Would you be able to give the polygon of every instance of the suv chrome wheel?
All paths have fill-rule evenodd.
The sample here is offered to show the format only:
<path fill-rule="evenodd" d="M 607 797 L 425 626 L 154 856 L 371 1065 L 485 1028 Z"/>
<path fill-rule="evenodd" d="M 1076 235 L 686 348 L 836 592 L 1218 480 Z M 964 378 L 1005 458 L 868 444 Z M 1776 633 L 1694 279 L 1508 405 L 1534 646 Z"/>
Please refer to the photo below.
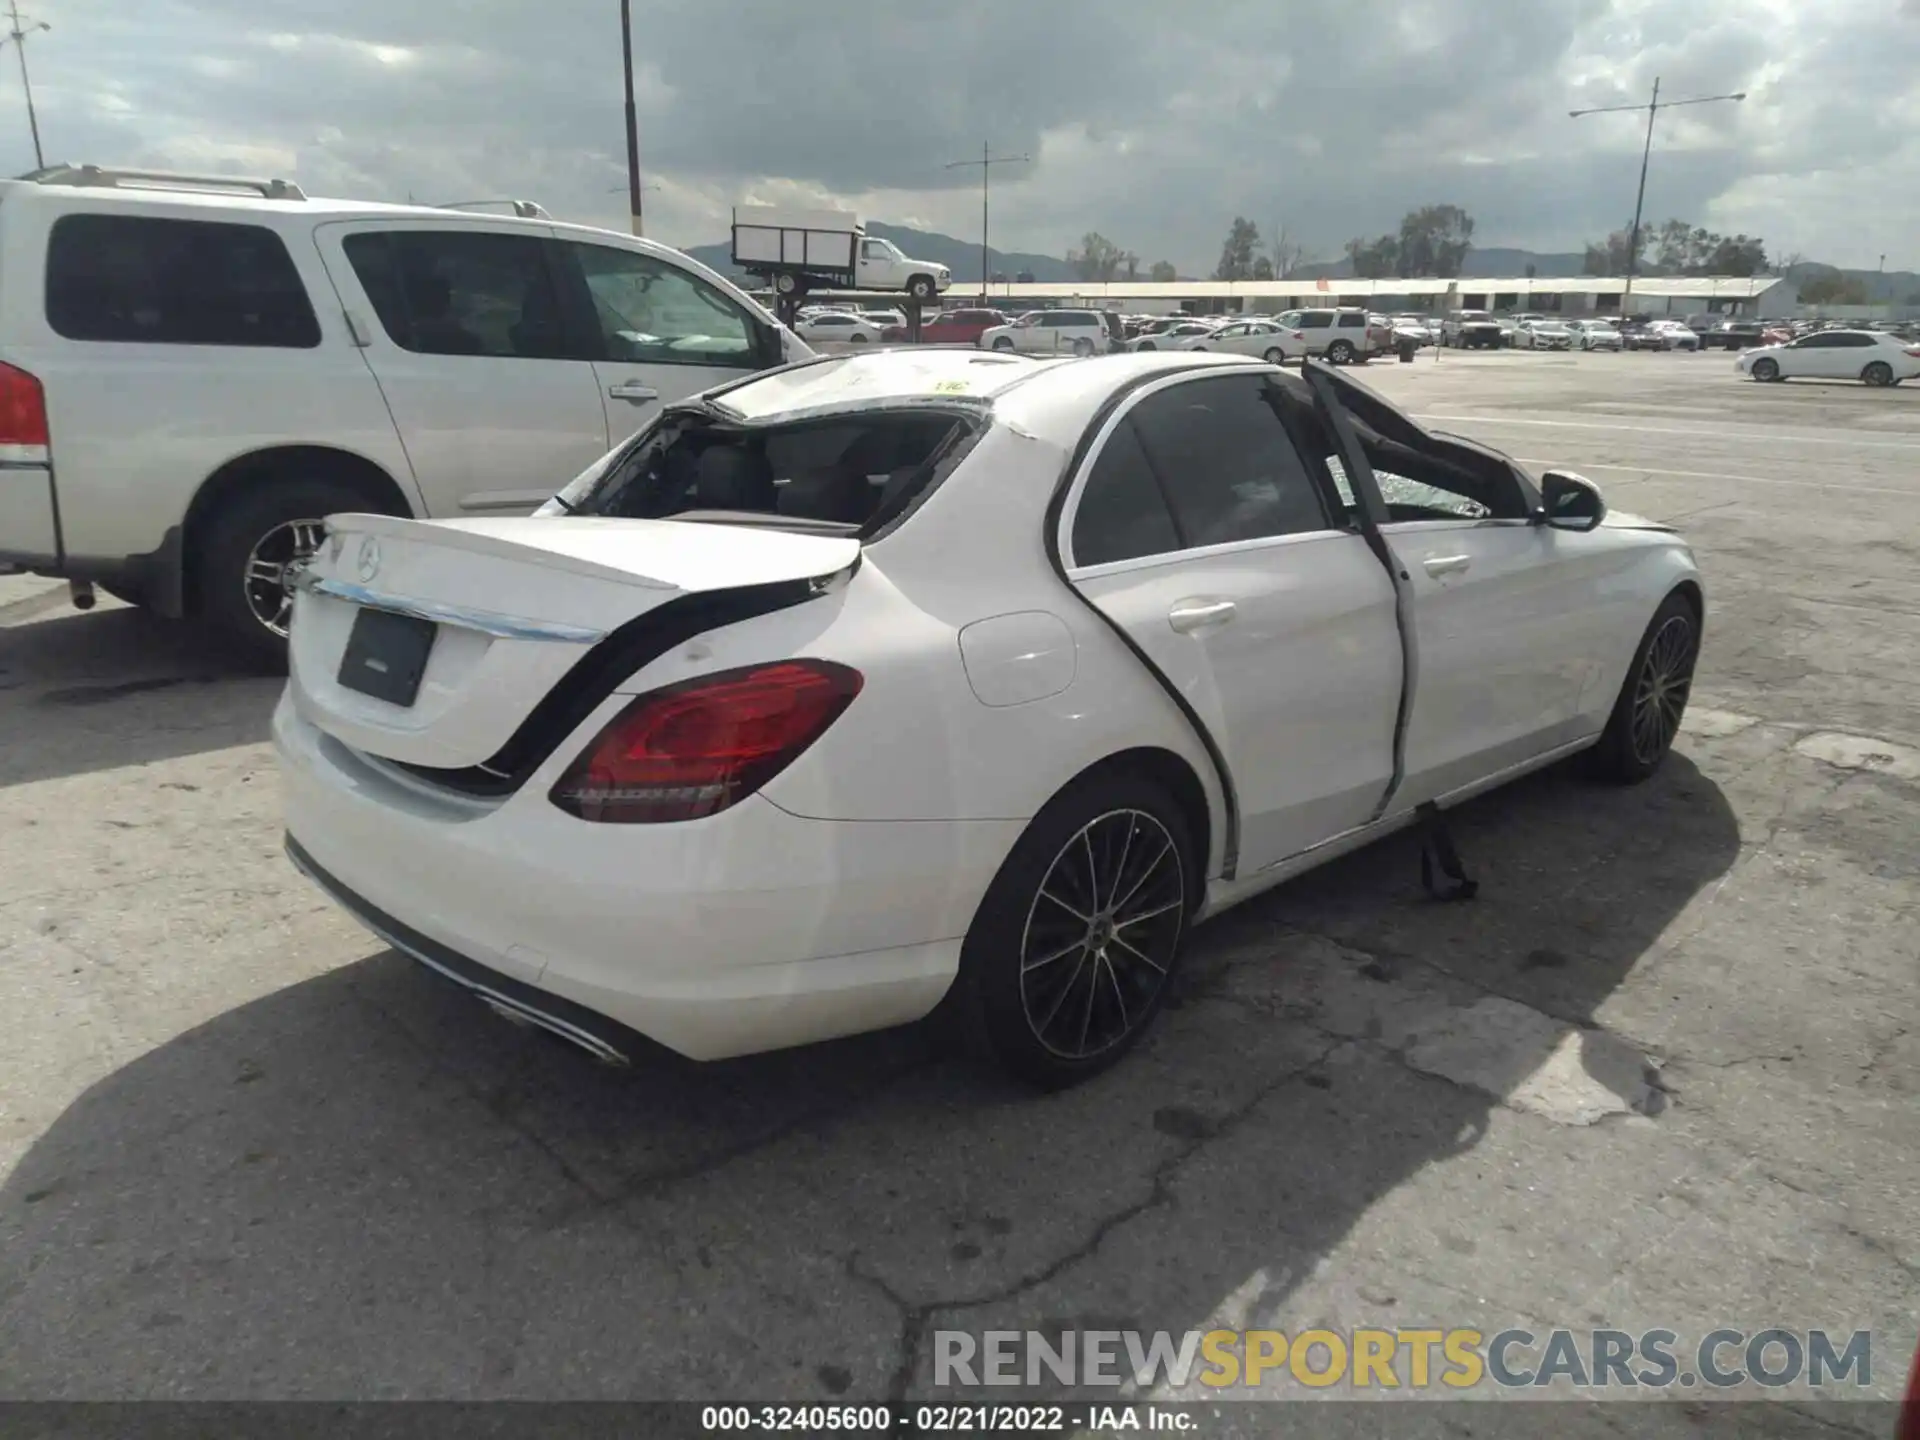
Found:
<path fill-rule="evenodd" d="M 324 521 L 317 519 L 302 519 L 280 523 L 261 536 L 250 551 L 242 577 L 246 603 L 253 616 L 267 631 L 283 639 L 287 636 L 293 596 L 287 582 L 290 567 L 313 556 L 324 539 Z"/>

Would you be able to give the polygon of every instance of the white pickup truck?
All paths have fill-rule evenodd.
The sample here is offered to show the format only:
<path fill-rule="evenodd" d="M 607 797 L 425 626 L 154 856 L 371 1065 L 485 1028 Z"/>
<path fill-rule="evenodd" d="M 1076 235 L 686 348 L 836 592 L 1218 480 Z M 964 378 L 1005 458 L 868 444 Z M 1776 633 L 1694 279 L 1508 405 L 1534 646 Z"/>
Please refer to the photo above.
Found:
<path fill-rule="evenodd" d="M 792 295 L 814 289 L 904 292 L 918 300 L 931 300 L 952 284 L 949 267 L 907 257 L 892 241 L 868 235 L 858 215 L 847 211 L 789 209 L 782 207 L 739 207 L 733 212 L 732 257 L 735 265 L 751 274 L 764 277 L 780 295 Z"/>

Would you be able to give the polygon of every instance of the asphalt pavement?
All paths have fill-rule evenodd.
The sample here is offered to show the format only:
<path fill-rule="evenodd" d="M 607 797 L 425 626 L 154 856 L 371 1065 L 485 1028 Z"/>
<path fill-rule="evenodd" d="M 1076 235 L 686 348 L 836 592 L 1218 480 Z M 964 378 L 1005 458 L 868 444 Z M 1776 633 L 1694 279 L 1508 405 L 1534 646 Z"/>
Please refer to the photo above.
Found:
<path fill-rule="evenodd" d="M 1612 505 L 1683 526 L 1709 589 L 1705 652 L 1682 742 L 1654 783 L 1617 791 L 1558 768 L 1464 807 L 1455 834 L 1482 889 L 1465 905 L 1426 899 L 1411 837 L 1389 841 L 1300 879 L 1196 932 L 1175 1007 L 1127 1064 L 1070 1094 L 1034 1098 L 969 1068 L 917 1029 L 705 1068 L 659 1060 L 623 1075 L 505 1022 L 374 941 L 285 863 L 266 727 L 278 682 L 234 673 L 191 633 L 106 600 L 88 614 L 27 581 L 0 598 L 0 1397 L 876 1399 L 931 1394 L 935 1331 L 1392 1326 L 1873 1331 L 1871 1382 L 1846 1397 L 1891 1397 L 1903 1381 L 1920 1311 L 1920 824 L 1920 389 L 1742 382 L 1725 355 L 1426 354 L 1363 377 L 1430 423 L 1599 481 Z M 1882 1411 L 1818 1407 L 1796 1388 L 1739 1434 L 1885 1432 Z M 1246 1395 L 1304 1394 L 1282 1371 Z"/>

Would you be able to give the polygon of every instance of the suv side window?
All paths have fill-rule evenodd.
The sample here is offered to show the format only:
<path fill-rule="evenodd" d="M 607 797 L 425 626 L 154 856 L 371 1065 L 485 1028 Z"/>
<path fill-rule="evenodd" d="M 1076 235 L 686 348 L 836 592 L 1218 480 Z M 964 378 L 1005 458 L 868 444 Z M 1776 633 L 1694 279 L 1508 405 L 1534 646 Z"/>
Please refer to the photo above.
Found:
<path fill-rule="evenodd" d="M 44 301 L 48 325 L 63 338 L 79 341 L 312 349 L 321 343 L 319 326 L 303 283 L 280 237 L 267 227 L 232 223 L 120 215 L 70 214 L 56 219 L 49 234 Z"/>
<path fill-rule="evenodd" d="M 1364 328 L 1366 319 L 1365 315 L 1358 313 L 1343 313 L 1338 318 L 1338 326 L 1342 328 Z"/>
<path fill-rule="evenodd" d="M 1310 311 L 1304 313 L 1299 324 L 1299 328 L 1307 329 L 1318 328 L 1331 328 L 1333 316 L 1328 312 L 1322 311 Z"/>
<path fill-rule="evenodd" d="M 599 341 L 593 358 L 612 361 L 746 368 L 754 364 L 755 330 L 749 315 L 731 299 L 693 275 L 654 256 L 615 247 L 566 241 L 562 250 L 578 263 L 593 311 L 593 330 Z"/>
<path fill-rule="evenodd" d="M 1186 382 L 1143 399 L 1130 413 L 1149 463 L 1163 484 L 1184 549 L 1332 528 L 1309 473 L 1268 396 L 1263 378 L 1235 375 Z"/>
<path fill-rule="evenodd" d="M 1087 566 L 1171 553 L 1181 548 L 1178 531 L 1130 417 L 1115 427 L 1095 460 L 1079 500 L 1072 533 L 1072 552 L 1075 565 Z"/>
<path fill-rule="evenodd" d="M 422 354 L 507 358 L 588 359 L 566 326 L 543 242 L 535 237 L 471 230 L 382 230 L 347 236 L 342 247 L 389 337 L 403 349 Z"/>

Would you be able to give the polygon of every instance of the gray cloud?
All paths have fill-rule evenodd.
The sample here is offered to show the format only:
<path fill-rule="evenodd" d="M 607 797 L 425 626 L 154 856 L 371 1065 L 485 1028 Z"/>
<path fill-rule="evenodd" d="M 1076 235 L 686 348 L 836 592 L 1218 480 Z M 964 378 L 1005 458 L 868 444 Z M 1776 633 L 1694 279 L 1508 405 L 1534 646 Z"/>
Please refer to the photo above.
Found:
<path fill-rule="evenodd" d="M 1388 230 L 1411 204 L 1453 200 L 1475 214 L 1482 243 L 1571 249 L 1630 214 L 1643 128 L 1634 114 L 1568 119 L 1570 107 L 1639 102 L 1658 75 L 1668 96 L 1748 90 L 1748 102 L 1663 114 L 1647 204 L 1653 217 L 1678 214 L 1846 263 L 1920 263 L 1906 248 L 1920 224 L 1920 145 L 1909 124 L 1920 96 L 1920 29 L 1908 0 L 1360 0 L 1308 5 L 1236 0 L 1173 7 L 1157 0 L 965 0 L 953 6 L 885 6 L 861 0 L 635 0 L 635 52 L 652 232 L 685 244 L 719 237 L 728 206 L 748 197 L 842 201 L 875 216 L 977 234 L 977 172 L 943 169 L 987 141 L 1036 163 L 995 175 L 996 242 L 1059 253 L 1089 229 L 1193 271 L 1209 267 L 1232 214 L 1281 224 L 1328 256 L 1349 236 Z M 50 157 L 291 171 L 310 188 L 424 201 L 527 194 L 572 217 L 619 223 L 623 169 L 617 0 L 565 0 L 541 11 L 510 0 L 164 0 L 37 0 L 57 29 L 30 42 Z M 0 138 L 22 170 L 31 160 L 16 94 L 0 98 Z"/>

